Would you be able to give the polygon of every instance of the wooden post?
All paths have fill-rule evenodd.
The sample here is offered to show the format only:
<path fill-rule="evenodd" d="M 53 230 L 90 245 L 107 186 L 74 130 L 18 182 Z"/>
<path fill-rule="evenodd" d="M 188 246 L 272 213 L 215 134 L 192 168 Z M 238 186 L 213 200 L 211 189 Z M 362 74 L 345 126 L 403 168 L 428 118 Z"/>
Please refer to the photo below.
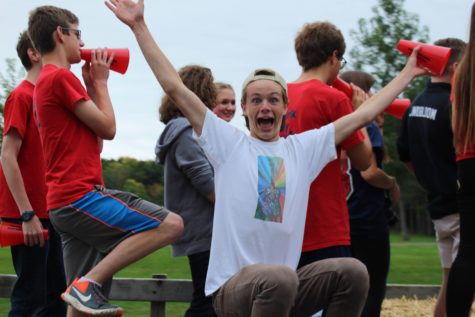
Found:
<path fill-rule="evenodd" d="M 166 315 L 166 309 L 165 304 L 167 304 L 163 301 L 151 301 L 151 309 L 150 316 L 153 317 L 165 317 Z M 164 274 L 154 274 L 153 273 L 152 278 L 157 279 L 166 279 L 168 275 Z M 158 280 L 157 283 L 159 282 Z"/>
<path fill-rule="evenodd" d="M 405 209 L 403 204 L 400 200 L 397 204 L 399 208 L 399 212 L 401 227 L 401 232 L 402 240 L 405 241 L 409 240 L 409 234 L 408 234 Z"/>

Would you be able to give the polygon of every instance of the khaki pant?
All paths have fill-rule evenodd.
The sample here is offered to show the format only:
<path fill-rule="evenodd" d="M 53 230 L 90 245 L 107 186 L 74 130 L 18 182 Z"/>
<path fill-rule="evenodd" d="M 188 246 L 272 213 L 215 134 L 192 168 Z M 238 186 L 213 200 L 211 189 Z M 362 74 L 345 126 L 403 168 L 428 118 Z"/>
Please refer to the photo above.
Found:
<path fill-rule="evenodd" d="M 366 268 L 361 262 L 353 258 L 332 258 L 311 263 L 295 271 L 285 266 L 264 264 L 260 263 L 245 267 L 240 270 L 215 292 L 213 304 L 218 316 L 268 317 L 291 316 L 302 317 L 309 316 L 326 307 L 326 317 L 356 317 L 360 315 L 365 303 L 369 285 L 369 280 Z"/>

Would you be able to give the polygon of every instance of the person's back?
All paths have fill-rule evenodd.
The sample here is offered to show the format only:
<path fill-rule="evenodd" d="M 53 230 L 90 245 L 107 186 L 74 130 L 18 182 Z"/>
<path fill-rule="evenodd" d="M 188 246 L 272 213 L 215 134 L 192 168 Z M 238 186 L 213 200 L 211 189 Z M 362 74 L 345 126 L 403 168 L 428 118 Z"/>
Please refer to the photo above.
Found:
<path fill-rule="evenodd" d="M 344 193 L 343 184 L 340 180 L 340 164 L 338 159 L 328 163 L 311 185 L 303 248 L 303 252 L 339 245 L 348 245 L 350 241 L 349 234 L 349 224 L 347 207 Z M 321 127 L 351 112 L 352 108 L 347 97 L 341 92 L 316 79 L 298 83 L 288 83 L 289 99 L 289 109 L 287 113 L 286 124 L 284 134 L 297 134 L 312 129 Z M 361 142 L 361 134 L 355 134 L 337 147 L 337 156 L 341 155 L 341 147 L 348 148 Z"/>
<path fill-rule="evenodd" d="M 453 136 L 451 126 L 451 105 L 450 98 L 451 84 L 446 82 L 428 82 L 424 90 L 414 100 L 404 115 L 398 140 L 398 149 L 401 161 L 406 162 L 411 162 L 418 181 L 427 192 L 427 207 L 433 219 L 438 219 L 450 213 L 455 213 L 457 209 L 455 199 L 456 189 L 456 175 L 455 152 L 453 146 Z"/>
<path fill-rule="evenodd" d="M 414 100 L 404 114 L 400 128 L 397 144 L 397 148 L 400 160 L 405 164 L 409 171 L 415 175 L 418 181 L 427 193 L 427 208 L 434 224 L 441 262 L 443 269 L 443 278 L 442 285 L 434 313 L 435 317 L 445 317 L 445 293 L 450 269 L 458 251 L 460 238 L 460 219 L 456 202 L 457 184 L 457 171 L 451 120 L 451 113 L 452 109 L 450 100 L 451 86 L 450 82 L 466 47 L 465 43 L 458 39 L 448 38 L 437 41 L 433 44 L 452 48 L 450 58 L 442 75 L 431 77 L 431 81 L 427 83 L 425 88 Z"/>
<path fill-rule="evenodd" d="M 342 34 L 333 24 L 326 22 L 316 22 L 304 26 L 295 39 L 295 49 L 299 63 L 302 67 L 302 74 L 295 82 L 288 84 L 289 96 L 289 108 L 287 112 L 283 136 L 300 133 L 312 129 L 319 128 L 344 116 L 353 112 L 352 102 L 346 95 L 330 86 L 345 63 L 343 56 L 346 48 Z M 328 163 L 311 186 L 308 205 L 304 239 L 302 250 L 302 256 L 299 267 L 323 258 L 345 256 L 350 256 L 350 235 L 347 204 L 346 203 L 344 185 L 341 179 L 340 165 L 339 160 Z M 371 155 L 371 145 L 358 130 L 337 147 L 337 154 L 339 159 L 341 153 L 341 149 L 347 150 L 354 165 L 359 169 L 364 169 L 368 166 Z M 355 102 L 362 102 L 361 96 L 365 94 L 356 87 Z"/>

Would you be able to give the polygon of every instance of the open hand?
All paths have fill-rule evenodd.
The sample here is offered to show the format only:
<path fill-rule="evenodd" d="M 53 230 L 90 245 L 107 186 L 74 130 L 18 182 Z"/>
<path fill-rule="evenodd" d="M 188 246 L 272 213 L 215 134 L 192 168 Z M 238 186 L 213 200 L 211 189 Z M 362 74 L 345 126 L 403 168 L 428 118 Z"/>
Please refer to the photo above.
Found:
<path fill-rule="evenodd" d="M 131 0 L 109 0 L 105 1 L 105 5 L 123 22 L 131 28 L 133 29 L 137 22 L 143 21 L 144 17 L 144 0 L 140 0 L 136 3 Z"/>

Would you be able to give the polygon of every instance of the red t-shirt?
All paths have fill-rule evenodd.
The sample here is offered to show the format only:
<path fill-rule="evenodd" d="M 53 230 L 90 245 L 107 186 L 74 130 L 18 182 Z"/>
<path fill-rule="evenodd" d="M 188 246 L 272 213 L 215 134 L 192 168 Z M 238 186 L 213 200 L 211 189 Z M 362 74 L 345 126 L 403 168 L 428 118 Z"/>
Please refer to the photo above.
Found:
<path fill-rule="evenodd" d="M 11 92 L 5 103 L 4 114 L 4 136 L 14 128 L 18 131 L 22 139 L 22 144 L 17 159 L 27 195 L 31 205 L 37 216 L 44 219 L 48 217 L 46 204 L 45 166 L 41 144 L 33 114 L 33 97 L 34 85 L 26 80 Z M 1 165 L 0 168 L 0 216 L 7 218 L 20 218 L 20 212 L 7 184 Z"/>
<path fill-rule="evenodd" d="M 340 164 L 340 153 L 342 148 L 346 150 L 363 141 L 365 136 L 358 130 L 340 144 L 337 148 L 338 159 L 328 163 L 310 187 L 309 199 L 304 238 L 302 251 L 309 251 L 334 246 L 350 244 L 349 219 L 344 187 L 341 177 Z M 352 103 L 343 93 L 317 80 L 312 80 L 301 83 L 288 84 L 289 106 L 286 118 L 286 123 L 282 135 L 295 134 L 323 126 L 353 111 Z"/>
<path fill-rule="evenodd" d="M 75 104 L 79 101 L 90 99 L 78 78 L 71 71 L 48 64 L 44 66 L 36 83 L 35 96 L 36 111 L 40 136 L 42 141 L 46 166 L 47 208 L 51 209 L 63 206 L 73 202 L 80 198 L 90 191 L 94 185 L 103 184 L 100 157 L 100 152 L 97 135 L 75 116 L 74 111 Z"/>
<path fill-rule="evenodd" d="M 456 156 L 456 160 L 457 162 L 461 160 L 472 158 L 475 158 L 475 149 L 471 149 L 473 150 L 467 151 L 464 153 L 457 153 Z"/>

